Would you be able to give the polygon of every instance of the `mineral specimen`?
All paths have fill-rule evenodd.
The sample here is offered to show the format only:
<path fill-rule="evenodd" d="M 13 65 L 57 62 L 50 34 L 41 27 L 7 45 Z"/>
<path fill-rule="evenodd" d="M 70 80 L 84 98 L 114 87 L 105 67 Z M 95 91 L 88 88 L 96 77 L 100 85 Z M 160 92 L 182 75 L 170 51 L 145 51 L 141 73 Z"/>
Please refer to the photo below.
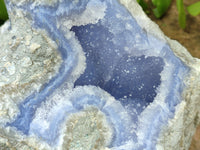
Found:
<path fill-rule="evenodd" d="M 192 58 L 182 46 L 164 36 L 157 26 L 148 19 L 134 0 L 54 0 L 50 1 L 44 0 L 6 0 L 10 20 L 1 27 L 0 80 L 0 146 L 4 149 L 12 148 L 30 150 L 30 149 L 49 150 L 53 149 L 74 150 L 128 150 L 179 149 L 188 148 L 186 141 L 190 139 L 195 127 L 199 122 L 198 113 L 196 105 L 200 103 L 198 94 L 200 77 L 199 60 Z M 190 128 L 190 134 L 184 134 Z"/>

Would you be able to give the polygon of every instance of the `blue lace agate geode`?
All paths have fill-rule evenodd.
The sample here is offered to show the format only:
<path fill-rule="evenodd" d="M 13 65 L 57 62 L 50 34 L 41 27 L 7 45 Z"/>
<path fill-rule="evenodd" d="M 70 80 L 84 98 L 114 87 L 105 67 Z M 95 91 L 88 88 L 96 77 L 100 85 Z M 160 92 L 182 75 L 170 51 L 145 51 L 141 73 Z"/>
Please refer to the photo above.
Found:
<path fill-rule="evenodd" d="M 64 0 L 62 1 L 56 1 L 52 5 L 42 4 L 38 5 L 31 1 L 24 2 L 20 5 L 7 1 L 7 6 L 9 10 L 15 9 L 23 10 L 27 18 L 33 22 L 33 27 L 37 30 L 44 30 L 48 32 L 50 38 L 56 42 L 63 61 L 57 74 L 38 92 L 36 92 L 26 98 L 19 106 L 20 111 L 16 118 L 12 121 L 7 123 L 7 126 L 14 127 L 26 135 L 34 135 L 54 148 L 62 145 L 63 149 L 78 150 L 106 149 L 127 150 L 155 149 L 155 144 L 162 127 L 166 124 L 168 120 L 174 116 L 175 107 L 181 100 L 181 96 L 184 86 L 182 81 L 186 76 L 189 70 L 174 54 L 169 46 L 166 42 L 151 35 L 141 28 L 125 7 L 116 0 L 90 0 L 78 1 Z"/>

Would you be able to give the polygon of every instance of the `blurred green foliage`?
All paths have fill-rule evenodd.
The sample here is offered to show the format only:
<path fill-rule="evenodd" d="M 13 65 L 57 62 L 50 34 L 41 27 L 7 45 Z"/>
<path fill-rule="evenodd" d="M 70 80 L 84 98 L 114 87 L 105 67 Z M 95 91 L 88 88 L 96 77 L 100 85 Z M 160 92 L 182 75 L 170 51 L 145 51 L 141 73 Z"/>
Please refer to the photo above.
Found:
<path fill-rule="evenodd" d="M 137 1 L 143 9 L 145 12 L 148 8 L 148 7 L 147 3 L 143 0 L 137 0 Z"/>
<path fill-rule="evenodd" d="M 188 7 L 187 8 L 188 12 L 193 16 L 196 16 L 200 14 L 200 1 L 198 2 L 197 2 L 193 4 Z"/>
<path fill-rule="evenodd" d="M 152 0 L 153 5 L 157 8 L 154 8 L 153 11 L 154 15 L 158 18 L 162 17 L 168 9 L 171 3 L 171 0 Z"/>
<path fill-rule="evenodd" d="M 179 15 L 178 17 L 179 19 L 179 23 L 180 27 L 184 29 L 186 26 L 186 16 L 184 8 L 183 0 L 176 0 L 177 7 Z"/>
<path fill-rule="evenodd" d="M 4 0 L 0 0 L 0 25 L 4 23 L 3 22 L 7 20 L 8 18 L 7 10 L 6 9 L 5 5 Z"/>
<path fill-rule="evenodd" d="M 167 11 L 172 1 L 173 0 L 151 0 L 152 4 L 156 7 L 155 8 L 151 10 L 147 10 L 149 9 L 148 4 L 145 0 L 137 0 L 137 1 L 141 6 L 145 12 L 147 12 L 152 11 L 156 18 L 161 18 Z M 183 3 L 183 0 L 176 0 L 177 9 L 179 14 L 178 13 L 179 24 L 182 29 L 184 29 L 186 26 L 186 12 L 185 7 Z M 200 1 L 199 1 L 187 7 L 187 10 L 190 15 L 195 16 L 199 15 L 200 13 Z"/>

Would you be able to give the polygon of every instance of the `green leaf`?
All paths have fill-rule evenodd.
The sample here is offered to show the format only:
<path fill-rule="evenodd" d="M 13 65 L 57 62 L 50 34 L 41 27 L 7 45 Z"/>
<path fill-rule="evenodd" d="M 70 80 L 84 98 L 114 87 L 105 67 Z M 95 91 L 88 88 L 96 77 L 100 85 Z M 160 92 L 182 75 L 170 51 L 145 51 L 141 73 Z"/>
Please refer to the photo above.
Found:
<path fill-rule="evenodd" d="M 152 0 L 153 5 L 157 8 L 153 9 L 153 12 L 156 17 L 156 18 L 160 18 L 165 14 L 168 9 L 170 5 L 172 0 Z"/>
<path fill-rule="evenodd" d="M 187 7 L 188 12 L 193 16 L 196 16 L 200 14 L 200 2 L 197 2 Z"/>
<path fill-rule="evenodd" d="M 147 3 L 143 0 L 137 0 L 137 1 L 143 9 L 145 12 L 148 8 L 148 7 Z"/>
<path fill-rule="evenodd" d="M 4 21 L 8 19 L 8 16 L 7 11 L 5 5 L 4 0 L 0 0 L 0 20 L 3 20 Z"/>
<path fill-rule="evenodd" d="M 184 29 L 186 26 L 186 16 L 184 8 L 183 0 L 176 0 L 178 12 L 179 14 L 178 18 L 179 16 L 179 24 L 182 29 Z"/>

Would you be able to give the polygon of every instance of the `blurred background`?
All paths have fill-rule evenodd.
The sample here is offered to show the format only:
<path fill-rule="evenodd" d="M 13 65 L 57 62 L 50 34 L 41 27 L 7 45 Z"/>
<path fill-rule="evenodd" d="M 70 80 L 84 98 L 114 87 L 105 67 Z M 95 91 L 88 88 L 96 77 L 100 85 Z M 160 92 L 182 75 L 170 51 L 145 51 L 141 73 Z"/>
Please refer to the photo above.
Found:
<path fill-rule="evenodd" d="M 158 24 L 163 32 L 169 37 L 178 41 L 188 49 L 188 50 L 192 55 L 192 56 L 200 58 L 200 6 L 200 0 L 183 0 L 183 4 L 185 12 L 185 28 L 181 28 L 180 24 L 179 23 L 179 13 L 177 7 L 177 1 L 175 0 L 170 0 L 171 4 L 166 12 L 159 18 L 156 17 L 152 11 L 155 7 L 151 2 L 151 0 L 147 0 L 147 4 L 149 8 L 147 14 L 152 20 Z M 199 2 L 199 3 L 198 7 L 199 15 L 195 16 L 193 16 L 187 11 L 187 7 L 197 2 L 198 2 Z M 164 0 L 162 1 L 166 1 L 168 0 Z"/>

